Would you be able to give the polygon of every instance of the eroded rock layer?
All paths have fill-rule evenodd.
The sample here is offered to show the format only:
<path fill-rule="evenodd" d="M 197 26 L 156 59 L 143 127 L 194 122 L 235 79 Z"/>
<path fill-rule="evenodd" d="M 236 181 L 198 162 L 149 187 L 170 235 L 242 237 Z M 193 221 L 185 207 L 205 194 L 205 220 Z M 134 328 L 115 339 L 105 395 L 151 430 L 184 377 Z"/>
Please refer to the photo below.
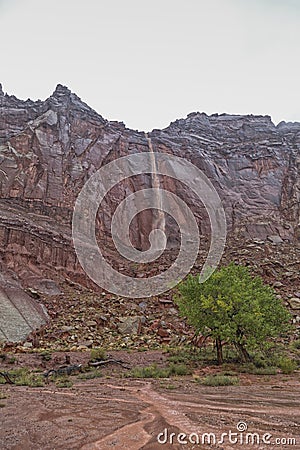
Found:
<path fill-rule="evenodd" d="M 87 280 L 78 262 L 72 245 L 71 224 L 74 203 L 84 184 L 97 169 L 118 158 L 135 153 L 148 152 L 150 138 L 153 151 L 168 153 L 185 158 L 200 168 L 211 180 L 220 195 L 225 209 L 229 234 L 241 240 L 269 240 L 275 243 L 285 241 L 298 246 L 300 234 L 300 123 L 280 123 L 276 127 L 268 116 L 207 115 L 203 113 L 192 113 L 185 119 L 177 120 L 164 129 L 145 133 L 127 129 L 124 124 L 105 120 L 66 87 L 58 85 L 54 93 L 45 101 L 23 101 L 4 93 L 0 84 L 0 252 L 2 273 L 10 271 L 18 276 L 26 287 L 33 280 L 50 276 L 53 272 L 86 284 Z M 153 177 L 146 173 L 128 179 L 114 187 L 99 209 L 97 221 L 97 237 L 109 246 L 111 217 L 119 203 L 132 192 L 153 186 Z M 208 237 L 210 228 L 207 213 L 199 200 L 188 187 L 170 177 L 157 177 L 161 187 L 177 194 L 189 205 L 197 218 L 201 235 Z M 153 227 L 155 212 L 147 210 L 137 215 L 130 228 L 130 238 L 137 249 L 149 248 L 148 236 Z M 180 239 L 175 221 L 166 215 L 166 229 L 170 246 L 177 245 Z"/>

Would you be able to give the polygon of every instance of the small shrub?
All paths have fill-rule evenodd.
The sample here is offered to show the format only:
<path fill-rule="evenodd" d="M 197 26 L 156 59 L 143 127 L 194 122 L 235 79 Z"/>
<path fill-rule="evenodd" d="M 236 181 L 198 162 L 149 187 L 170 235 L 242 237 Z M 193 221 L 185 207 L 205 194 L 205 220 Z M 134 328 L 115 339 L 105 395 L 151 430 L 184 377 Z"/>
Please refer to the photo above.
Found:
<path fill-rule="evenodd" d="M 252 363 L 245 363 L 247 364 L 243 364 L 237 367 L 238 372 L 243 373 L 249 373 L 249 374 L 253 373 L 256 369 L 255 365 Z"/>
<path fill-rule="evenodd" d="M 91 350 L 91 354 L 90 359 L 91 361 L 95 362 L 107 359 L 107 354 L 105 349 L 103 348 L 95 348 Z"/>
<path fill-rule="evenodd" d="M 26 368 L 17 368 L 19 369 L 12 370 L 8 373 L 9 377 L 14 381 L 15 385 L 22 386 L 36 387 L 40 387 L 44 386 L 44 380 L 42 376 L 36 373 L 32 372 L 31 372 Z M 4 378 L 0 376 L 0 384 L 4 384 L 6 382 Z"/>
<path fill-rule="evenodd" d="M 261 355 L 254 355 L 253 360 L 254 365 L 258 368 L 263 368 L 267 367 L 268 364 L 264 357 Z"/>
<path fill-rule="evenodd" d="M 238 377 L 222 375 L 210 375 L 198 381 L 202 384 L 208 386 L 228 386 L 235 385 L 239 384 L 239 379 Z"/>
<path fill-rule="evenodd" d="M 73 382 L 67 377 L 63 376 L 56 378 L 55 385 L 59 388 L 69 388 L 73 386 Z"/>
<path fill-rule="evenodd" d="M 167 349 L 168 357 L 168 361 L 172 363 L 186 364 L 190 365 L 197 366 L 204 364 L 206 365 L 211 363 L 215 363 L 215 357 L 212 346 L 207 346 L 209 347 L 198 349 L 200 348 L 173 347 Z"/>
<path fill-rule="evenodd" d="M 182 376 L 190 374 L 191 370 L 187 366 L 183 364 L 171 364 L 165 368 L 160 368 L 155 364 L 145 367 L 138 367 L 133 369 L 126 375 L 127 377 L 142 378 L 168 378 L 171 376 Z"/>
<path fill-rule="evenodd" d="M 142 346 L 138 348 L 138 352 L 144 352 L 148 350 L 148 347 Z"/>
<path fill-rule="evenodd" d="M 298 350 L 300 350 L 300 339 L 296 340 L 292 342 L 292 347 Z"/>
<path fill-rule="evenodd" d="M 276 375 L 277 373 L 277 368 L 274 366 L 270 366 L 266 365 L 261 367 L 257 367 L 254 363 L 247 363 L 249 364 L 244 364 L 237 368 L 237 370 L 241 373 L 246 373 L 256 375 Z"/>
<path fill-rule="evenodd" d="M 134 378 L 168 378 L 170 375 L 170 370 L 168 369 L 158 368 L 156 364 L 146 367 L 138 367 L 131 370 L 126 376 L 130 376 Z"/>
<path fill-rule="evenodd" d="M 280 356 L 282 357 L 278 358 L 277 365 L 281 370 L 283 374 L 290 374 L 294 372 L 295 369 L 296 371 L 297 365 L 296 361 L 284 356 Z"/>
<path fill-rule="evenodd" d="M 95 370 L 90 371 L 79 375 L 78 378 L 84 380 L 88 380 L 102 377 L 103 376 L 100 370 L 95 369 Z"/>
<path fill-rule="evenodd" d="M 170 375 L 175 375 L 182 376 L 187 375 L 191 373 L 191 370 L 184 364 L 170 364 L 169 368 L 168 368 L 170 372 Z"/>
<path fill-rule="evenodd" d="M 14 364 L 17 360 L 18 359 L 14 356 L 10 357 L 7 361 L 8 364 Z"/>
<path fill-rule="evenodd" d="M 41 375 L 38 375 L 29 371 L 27 368 L 22 368 L 15 371 L 15 377 L 14 381 L 16 385 L 23 386 L 36 387 L 40 387 L 44 386 L 44 381 Z"/>
<path fill-rule="evenodd" d="M 229 370 L 225 370 L 227 371 L 223 371 L 220 375 L 227 376 L 236 376 L 236 372 Z"/>
<path fill-rule="evenodd" d="M 270 367 L 258 367 L 254 369 L 251 373 L 255 375 L 275 375 L 277 374 L 277 370 L 276 367 L 268 366 Z"/>
<path fill-rule="evenodd" d="M 52 359 L 52 355 L 50 351 L 44 351 L 40 353 L 40 357 L 41 356 L 43 361 L 50 361 Z"/>

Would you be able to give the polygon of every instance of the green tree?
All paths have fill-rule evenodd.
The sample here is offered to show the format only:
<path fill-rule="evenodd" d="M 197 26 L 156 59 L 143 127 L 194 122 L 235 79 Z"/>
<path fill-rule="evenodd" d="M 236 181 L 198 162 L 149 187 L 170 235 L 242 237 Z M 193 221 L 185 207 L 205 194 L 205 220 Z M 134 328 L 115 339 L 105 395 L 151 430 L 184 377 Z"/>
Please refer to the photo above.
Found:
<path fill-rule="evenodd" d="M 222 365 L 223 359 L 222 345 L 224 341 L 235 346 L 243 362 L 248 362 L 251 358 L 249 352 L 258 348 L 262 350 L 267 347 L 269 338 L 275 338 L 289 331 L 291 315 L 276 296 L 274 291 L 270 286 L 266 285 L 260 277 L 252 277 L 248 268 L 231 263 L 231 264 L 216 271 L 203 283 L 199 283 L 199 276 L 190 275 L 178 285 L 178 294 L 175 299 L 181 313 L 195 329 L 199 333 L 214 339 L 216 347 L 218 363 Z"/>

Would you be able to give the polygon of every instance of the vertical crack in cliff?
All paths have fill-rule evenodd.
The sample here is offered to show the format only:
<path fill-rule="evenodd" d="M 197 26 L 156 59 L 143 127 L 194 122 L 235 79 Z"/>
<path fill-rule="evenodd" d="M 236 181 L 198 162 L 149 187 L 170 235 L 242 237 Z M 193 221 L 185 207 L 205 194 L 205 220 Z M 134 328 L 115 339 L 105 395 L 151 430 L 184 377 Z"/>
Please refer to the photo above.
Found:
<path fill-rule="evenodd" d="M 159 176 L 157 172 L 157 166 L 151 138 L 145 132 L 145 136 L 147 140 L 150 153 L 151 161 L 152 174 L 151 175 L 152 184 L 152 188 L 157 189 L 155 196 L 155 205 L 157 209 L 153 211 L 152 220 L 152 230 L 157 229 L 162 230 L 165 234 L 165 214 L 162 208 L 162 194 L 158 191 L 160 188 L 160 183 Z"/>

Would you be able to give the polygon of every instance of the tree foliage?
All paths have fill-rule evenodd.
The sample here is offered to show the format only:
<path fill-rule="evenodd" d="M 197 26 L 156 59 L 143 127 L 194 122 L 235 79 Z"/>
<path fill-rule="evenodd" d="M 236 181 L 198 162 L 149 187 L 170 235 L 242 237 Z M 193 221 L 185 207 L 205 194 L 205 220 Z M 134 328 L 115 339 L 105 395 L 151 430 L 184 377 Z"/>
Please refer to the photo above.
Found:
<path fill-rule="evenodd" d="M 223 341 L 233 344 L 238 351 L 243 361 L 250 361 L 249 351 L 259 348 L 264 349 L 271 338 L 275 338 L 282 334 L 287 333 L 289 329 L 290 314 L 275 294 L 274 290 L 263 282 L 262 277 L 252 277 L 248 268 L 231 263 L 231 264 L 216 271 L 203 283 L 199 283 L 199 277 L 190 275 L 178 285 L 178 293 L 175 300 L 179 307 L 180 312 L 197 331 L 205 336 L 210 336 L 215 340 L 219 364 L 223 362 L 222 349 Z"/>

